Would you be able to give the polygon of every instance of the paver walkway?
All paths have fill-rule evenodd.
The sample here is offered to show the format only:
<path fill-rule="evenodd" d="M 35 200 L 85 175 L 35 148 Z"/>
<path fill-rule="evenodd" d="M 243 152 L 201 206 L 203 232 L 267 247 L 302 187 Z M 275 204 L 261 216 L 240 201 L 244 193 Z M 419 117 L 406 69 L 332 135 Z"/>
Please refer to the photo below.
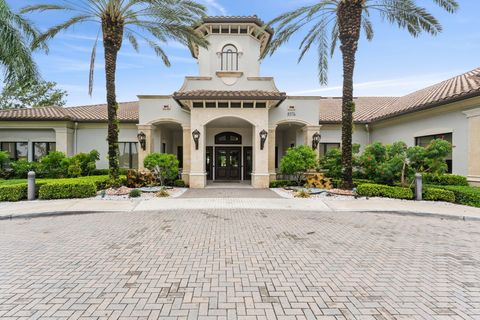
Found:
<path fill-rule="evenodd" d="M 479 222 L 470 222 L 366 213 L 328 212 L 323 213 L 289 210 L 229 209 L 192 209 L 155 212 L 108 213 L 25 220 L 0 221 L 0 319 L 240 319 L 321 319 L 336 320 L 359 319 L 367 320 L 394 319 L 457 319 L 472 320 L 480 318 L 480 237 Z"/>
<path fill-rule="evenodd" d="M 269 189 L 238 188 L 207 188 L 203 189 L 189 189 L 178 198 L 283 198 L 274 192 Z"/>

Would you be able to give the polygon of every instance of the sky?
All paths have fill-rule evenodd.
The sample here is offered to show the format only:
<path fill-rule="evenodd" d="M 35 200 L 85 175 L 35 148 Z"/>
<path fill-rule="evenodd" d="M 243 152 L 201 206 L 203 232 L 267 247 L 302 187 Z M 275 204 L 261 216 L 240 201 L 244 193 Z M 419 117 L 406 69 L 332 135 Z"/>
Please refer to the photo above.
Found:
<path fill-rule="evenodd" d="M 372 14 L 375 32 L 374 40 L 370 42 L 362 37 L 357 55 L 354 82 L 354 96 L 400 96 L 479 67 L 480 33 L 478 26 L 478 14 L 480 10 L 480 0 L 460 0 L 460 10 L 453 15 L 439 9 L 432 0 L 416 0 L 427 8 L 442 22 L 443 32 L 437 36 L 423 35 L 415 39 L 405 31 L 382 20 L 376 13 Z M 98 46 L 93 95 L 88 96 L 88 80 L 90 56 L 100 25 L 92 22 L 79 25 L 60 34 L 48 43 L 49 53 L 38 52 L 34 55 L 44 80 L 57 82 L 58 86 L 68 92 L 67 106 L 105 103 L 105 76 L 103 70 L 103 50 Z M 182 86 L 184 77 L 198 74 L 197 60 L 193 59 L 188 49 L 177 43 L 168 43 L 161 45 L 169 56 L 172 63 L 170 68 L 164 66 L 162 62 L 148 46 L 141 47 L 137 54 L 126 40 L 119 54 L 117 76 L 117 100 L 121 102 L 137 100 L 137 95 L 150 94 L 171 94 Z M 308 32 L 308 28 L 302 30 L 272 56 L 262 60 L 261 76 L 274 76 L 278 89 L 292 95 L 341 96 L 342 72 L 339 49 L 329 63 L 328 86 L 320 86 L 317 74 L 317 56 L 314 49 L 298 64 L 300 37 Z M 268 21 L 285 12 L 306 4 L 313 4 L 317 0 L 197 0 L 208 8 L 208 15 L 256 15 L 264 21 Z M 71 17 L 70 13 L 49 12 L 35 13 L 26 16 L 41 30 L 45 30 Z M 29 4 L 61 2 L 63 0 L 6 0 L 15 11 Z"/>

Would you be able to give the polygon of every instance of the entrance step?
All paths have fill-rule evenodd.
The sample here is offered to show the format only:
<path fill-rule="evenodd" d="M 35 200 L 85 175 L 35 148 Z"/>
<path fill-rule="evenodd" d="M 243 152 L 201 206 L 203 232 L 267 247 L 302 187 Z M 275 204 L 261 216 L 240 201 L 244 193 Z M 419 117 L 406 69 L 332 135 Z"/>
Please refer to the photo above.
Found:
<path fill-rule="evenodd" d="M 283 198 L 277 194 L 269 189 L 238 188 L 237 188 L 207 188 L 203 189 L 189 189 L 178 198 Z"/>
<path fill-rule="evenodd" d="M 254 188 L 251 185 L 251 181 L 208 181 L 207 184 L 206 189 L 250 189 Z"/>

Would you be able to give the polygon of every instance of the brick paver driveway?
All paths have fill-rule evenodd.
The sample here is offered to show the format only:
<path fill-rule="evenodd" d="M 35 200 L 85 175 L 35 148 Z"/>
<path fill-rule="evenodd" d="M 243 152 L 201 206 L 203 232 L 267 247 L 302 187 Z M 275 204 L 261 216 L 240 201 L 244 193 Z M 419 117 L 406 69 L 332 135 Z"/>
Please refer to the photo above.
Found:
<path fill-rule="evenodd" d="M 103 214 L 7 221 L 0 221 L 0 319 L 32 318 L 137 319 L 179 318 L 204 319 L 480 319 L 480 224 L 476 222 L 449 221 L 440 219 L 363 213 L 319 213 L 284 211 L 197 211 Z"/>

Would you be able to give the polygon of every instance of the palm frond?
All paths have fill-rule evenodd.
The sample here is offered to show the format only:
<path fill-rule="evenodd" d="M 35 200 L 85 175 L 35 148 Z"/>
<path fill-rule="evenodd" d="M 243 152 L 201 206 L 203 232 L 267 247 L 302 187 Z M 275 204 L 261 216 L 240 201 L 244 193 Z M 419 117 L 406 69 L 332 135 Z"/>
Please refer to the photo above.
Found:
<path fill-rule="evenodd" d="M 80 15 L 71 18 L 64 22 L 47 30 L 46 32 L 39 35 L 35 40 L 33 44 L 34 47 L 38 47 L 39 44 L 47 41 L 55 37 L 59 32 L 67 30 L 74 25 L 78 23 L 89 21 L 94 21 L 91 16 L 85 15 Z"/>
<path fill-rule="evenodd" d="M 96 57 L 96 53 L 98 42 L 99 37 L 99 33 L 98 33 L 93 47 L 92 50 L 90 61 L 89 71 L 89 75 L 88 92 L 91 97 L 93 92 L 94 78 L 95 63 Z"/>
<path fill-rule="evenodd" d="M 37 66 L 33 60 L 32 53 L 31 42 L 37 37 L 38 33 L 31 23 L 19 15 L 12 12 L 4 0 L 0 0 L 0 65 L 3 66 L 3 72 L 4 80 L 7 85 L 15 82 L 21 85 L 24 83 L 35 82 L 40 78 Z"/>
<path fill-rule="evenodd" d="M 442 31 L 442 26 L 436 18 L 424 8 L 417 5 L 411 0 L 382 0 L 375 4 L 367 6 L 370 8 L 379 11 L 381 16 L 391 23 L 396 23 L 400 28 L 405 29 L 413 36 L 415 37 L 419 36 L 422 32 L 426 32 L 435 35 Z"/>

